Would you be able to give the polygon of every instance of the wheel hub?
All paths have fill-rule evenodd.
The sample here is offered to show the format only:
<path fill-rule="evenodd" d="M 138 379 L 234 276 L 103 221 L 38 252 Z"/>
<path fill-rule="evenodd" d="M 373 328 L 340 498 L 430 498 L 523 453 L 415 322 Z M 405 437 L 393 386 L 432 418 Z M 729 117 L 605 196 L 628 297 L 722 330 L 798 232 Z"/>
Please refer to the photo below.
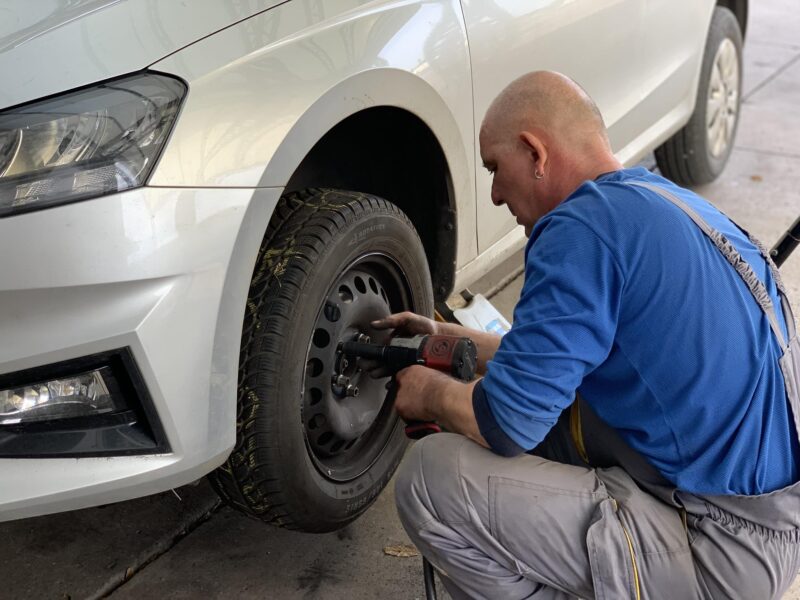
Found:
<path fill-rule="evenodd" d="M 713 62 L 708 92 L 706 115 L 707 139 L 707 146 L 712 157 L 717 158 L 724 155 L 729 148 L 733 138 L 736 123 L 739 104 L 739 67 L 737 50 L 734 43 L 727 37 L 719 47 Z"/>

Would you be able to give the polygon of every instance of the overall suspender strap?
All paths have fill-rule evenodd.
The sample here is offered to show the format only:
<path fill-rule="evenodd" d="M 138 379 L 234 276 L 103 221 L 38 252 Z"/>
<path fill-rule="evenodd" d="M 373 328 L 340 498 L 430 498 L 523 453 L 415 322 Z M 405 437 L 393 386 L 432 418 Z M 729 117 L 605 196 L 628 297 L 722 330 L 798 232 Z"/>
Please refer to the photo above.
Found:
<path fill-rule="evenodd" d="M 777 266 L 765 246 L 759 240 L 743 229 L 739 227 L 742 231 L 746 233 L 752 244 L 758 249 L 768 266 L 778 289 L 782 296 L 786 296 L 786 289 Z"/>
<path fill-rule="evenodd" d="M 778 322 L 775 305 L 764 284 L 760 280 L 750 265 L 741 255 L 731 242 L 721 233 L 714 229 L 685 202 L 673 194 L 658 186 L 642 182 L 631 182 L 632 185 L 648 189 L 658 194 L 684 211 L 701 230 L 714 244 L 743 280 L 759 306 L 765 314 L 772 330 L 780 344 L 782 351 L 786 351 L 789 343 L 784 336 Z M 790 340 L 796 335 L 792 312 L 785 294 L 785 289 L 778 273 L 777 268 L 763 245 L 758 242 L 748 234 L 751 239 L 767 262 L 777 286 Z"/>
<path fill-rule="evenodd" d="M 781 275 L 769 252 L 760 240 L 759 240 L 735 223 L 733 224 L 746 234 L 753 245 L 757 248 L 769 267 L 771 275 L 776 285 L 779 295 L 790 342 L 797 334 L 795 322 L 792 310 L 788 300 L 788 295 Z"/>

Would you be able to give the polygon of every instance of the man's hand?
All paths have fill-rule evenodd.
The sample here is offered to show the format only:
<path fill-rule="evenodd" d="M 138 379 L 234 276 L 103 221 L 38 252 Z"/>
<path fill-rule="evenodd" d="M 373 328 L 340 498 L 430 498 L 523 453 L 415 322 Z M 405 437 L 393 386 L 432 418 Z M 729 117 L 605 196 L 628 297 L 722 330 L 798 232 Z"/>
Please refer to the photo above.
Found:
<path fill-rule="evenodd" d="M 371 322 L 371 326 L 376 330 L 393 329 L 392 336 L 437 335 L 447 335 L 469 337 L 477 347 L 478 353 L 477 374 L 485 374 L 487 361 L 491 360 L 498 348 L 502 337 L 496 334 L 470 329 L 454 323 L 442 323 L 411 312 L 402 312 Z M 381 371 L 378 376 L 383 376 Z"/>
<path fill-rule="evenodd" d="M 447 394 L 444 389 L 452 379 L 443 373 L 423 366 L 415 365 L 398 372 L 395 379 L 397 390 L 395 401 L 395 407 L 399 415 L 406 421 L 435 421 L 439 419 L 444 411 L 440 404 L 447 404 Z"/>
<path fill-rule="evenodd" d="M 393 335 L 405 336 L 426 335 L 436 335 L 440 333 L 438 323 L 431 319 L 411 312 L 405 312 L 392 314 L 387 317 L 371 322 L 371 326 L 375 329 L 381 330 L 390 329 L 394 330 Z"/>
<path fill-rule="evenodd" d="M 395 407 L 400 416 L 405 420 L 435 421 L 447 431 L 463 434 L 485 447 L 489 447 L 480 433 L 472 405 L 472 391 L 476 382 L 463 383 L 435 370 L 423 366 L 415 365 L 398 372 L 396 376 L 397 395 L 395 401 Z"/>

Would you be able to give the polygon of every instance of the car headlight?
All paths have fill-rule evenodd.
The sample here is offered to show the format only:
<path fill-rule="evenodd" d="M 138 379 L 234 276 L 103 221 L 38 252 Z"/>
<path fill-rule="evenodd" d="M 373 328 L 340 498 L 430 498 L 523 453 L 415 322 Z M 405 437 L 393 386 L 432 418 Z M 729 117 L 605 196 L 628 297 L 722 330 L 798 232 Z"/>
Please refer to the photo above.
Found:
<path fill-rule="evenodd" d="M 0 217 L 16 213 L 89 198 L 133 188 L 144 184 L 173 125 L 187 86 L 178 79 L 154 73 L 141 73 L 0 112 Z"/>

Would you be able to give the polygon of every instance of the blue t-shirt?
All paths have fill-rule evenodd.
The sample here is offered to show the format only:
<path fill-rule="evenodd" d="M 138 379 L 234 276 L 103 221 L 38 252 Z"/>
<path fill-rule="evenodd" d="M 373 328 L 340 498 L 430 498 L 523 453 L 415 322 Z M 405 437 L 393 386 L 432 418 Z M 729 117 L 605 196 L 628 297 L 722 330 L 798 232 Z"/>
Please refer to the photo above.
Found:
<path fill-rule="evenodd" d="M 765 284 L 776 304 L 780 325 L 786 331 L 775 283 L 764 260 L 745 234 L 713 206 L 695 194 L 641 168 L 613 172 L 587 182 L 536 224 L 526 247 L 524 283 L 510 332 L 506 334 L 472 400 L 482 434 L 497 453 L 510 455 L 537 447 L 578 391 L 604 421 L 610 425 L 679 489 L 702 494 L 761 494 L 797 482 L 800 451 L 778 361 L 781 351 L 765 316 L 740 277 L 711 242 L 683 211 L 654 192 L 626 183 L 637 180 L 659 185 L 681 198 L 735 246 Z"/>

